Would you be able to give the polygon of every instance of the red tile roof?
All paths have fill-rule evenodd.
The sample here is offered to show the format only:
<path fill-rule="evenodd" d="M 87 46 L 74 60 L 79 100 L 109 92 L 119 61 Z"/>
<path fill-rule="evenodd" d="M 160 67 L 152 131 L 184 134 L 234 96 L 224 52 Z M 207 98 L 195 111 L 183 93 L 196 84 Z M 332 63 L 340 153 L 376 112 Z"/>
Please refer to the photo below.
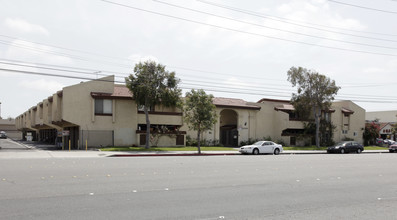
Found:
<path fill-rule="evenodd" d="M 342 107 L 342 112 L 345 114 L 353 114 L 354 112 L 355 111 Z"/>
<path fill-rule="evenodd" d="M 261 107 L 253 105 L 248 104 L 247 102 L 241 99 L 225 98 L 219 97 L 215 97 L 213 100 L 213 104 L 217 106 L 218 107 L 228 107 L 239 108 L 254 109 L 259 110 Z"/>
<path fill-rule="evenodd" d="M 257 103 L 263 103 L 267 101 L 270 102 L 276 102 L 290 104 L 290 101 L 288 100 L 283 100 L 273 99 L 264 98 L 260 99 Z"/>
<path fill-rule="evenodd" d="M 381 130 L 389 124 L 390 123 L 380 123 L 379 126 L 379 130 Z"/>
<path fill-rule="evenodd" d="M 132 94 L 128 88 L 123 85 L 115 85 L 114 87 L 114 91 L 112 95 L 112 96 L 119 97 L 128 97 L 132 98 Z"/>
<path fill-rule="evenodd" d="M 128 88 L 122 85 L 116 85 L 115 84 L 113 93 L 92 92 L 91 91 L 91 96 L 95 98 L 99 98 L 122 99 L 131 99 L 132 97 L 132 95 Z"/>
<path fill-rule="evenodd" d="M 241 99 L 225 98 L 219 97 L 215 97 L 213 100 L 213 104 L 214 104 L 218 107 L 228 107 L 239 108 L 252 109 L 259 110 L 261 107 L 249 104 L 245 101 Z M 108 93 L 95 92 L 91 92 L 91 96 L 93 97 L 102 98 L 116 98 L 127 99 L 132 98 L 132 95 L 130 91 L 126 86 L 122 85 L 115 85 L 114 87 L 114 91 L 112 94 Z"/>
<path fill-rule="evenodd" d="M 275 110 L 280 111 L 288 111 L 286 112 L 291 111 L 295 111 L 295 109 L 293 105 L 289 104 L 282 104 L 277 106 L 276 105 Z"/>

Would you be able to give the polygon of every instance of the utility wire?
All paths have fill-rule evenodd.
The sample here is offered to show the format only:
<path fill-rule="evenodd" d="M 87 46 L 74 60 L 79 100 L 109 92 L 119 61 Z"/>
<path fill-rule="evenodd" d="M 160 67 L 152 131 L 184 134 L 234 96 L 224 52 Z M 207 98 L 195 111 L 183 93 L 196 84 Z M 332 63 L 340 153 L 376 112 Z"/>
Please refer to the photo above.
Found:
<path fill-rule="evenodd" d="M 81 50 L 68 48 L 51 44 L 46 44 L 33 41 L 28 41 L 24 39 L 19 38 L 6 35 L 2 34 L 0 34 L 0 37 L 22 41 L 24 42 L 36 44 L 59 49 L 82 53 L 86 54 L 93 55 L 106 58 L 115 59 L 117 60 L 124 59 L 129 61 L 134 60 L 132 61 L 136 61 L 138 60 L 131 59 L 131 60 L 129 59 L 117 57 L 109 56 L 88 51 Z"/>
<path fill-rule="evenodd" d="M 290 23 L 288 24 L 297 25 L 299 26 L 299 23 L 303 24 L 307 24 L 332 29 L 342 30 L 351 32 L 355 32 L 360 33 L 377 35 L 390 36 L 397 36 L 397 34 L 381 33 L 374 32 L 362 31 L 344 28 L 313 23 L 300 21 L 286 18 L 272 15 L 265 14 L 260 12 L 257 12 L 239 8 L 226 5 L 217 3 L 210 2 L 205 0 L 195 0 L 202 3 L 211 5 L 225 8 L 226 9 L 233 9 L 237 11 L 242 12 L 252 13 L 257 15 L 261 15 L 265 18 L 269 19 L 270 20 L 274 20 L 280 22 L 288 23 L 288 22 L 283 22 L 285 21 L 289 21 L 296 22 L 298 23 Z M 312 27 L 307 27 L 310 28 L 314 28 Z"/>
<path fill-rule="evenodd" d="M 231 82 L 228 87 L 223 87 L 221 88 L 237 89 L 266 92 L 271 92 L 278 91 L 284 93 L 288 93 L 290 94 L 295 91 L 289 86 L 285 85 L 270 85 L 250 83 L 249 85 L 240 82 L 238 83 Z M 80 71 L 65 69 L 56 68 L 50 67 L 44 67 L 36 65 L 20 64 L 13 62 L 8 62 L 0 61 L 3 64 L 16 66 L 27 67 L 42 69 L 67 72 L 70 73 L 79 73 L 83 74 L 94 75 L 107 76 L 107 74 L 98 74 L 98 72 L 102 73 L 102 71 L 92 70 L 90 72 Z M 220 78 L 209 81 L 193 80 L 189 80 L 184 77 L 180 77 L 182 80 L 182 84 L 201 86 L 205 85 L 206 86 L 210 85 L 214 87 L 219 87 L 220 89 L 219 82 Z M 116 78 L 125 79 L 125 75 L 123 76 L 115 75 Z M 259 88 L 264 88 L 264 85 L 266 89 L 272 89 L 272 91 Z M 289 87 L 289 89 L 284 89 L 279 87 Z M 376 96 L 377 99 L 380 96 Z M 349 95 L 354 95 L 353 93 Z M 201 83 L 203 84 L 196 84 Z"/>
<path fill-rule="evenodd" d="M 326 32 L 339 34 L 343 35 L 369 39 L 382 41 L 397 42 L 397 41 L 388 39 L 371 37 L 365 36 L 346 33 L 342 32 L 327 30 L 328 29 L 318 28 L 314 27 L 295 23 L 296 22 L 289 22 L 289 21 L 285 19 L 285 20 L 276 19 L 272 17 L 263 15 L 262 13 L 254 12 L 247 10 L 237 8 L 225 5 L 215 3 L 206 1 L 204 0 L 196 0 L 202 3 L 214 6 L 225 9 L 242 13 L 257 17 L 268 19 L 290 24 L 293 25 L 322 31 Z M 397 35 L 387 34 L 383 34 L 381 35 L 397 36 Z M 372 32 L 367 32 L 370 33 Z"/>
<path fill-rule="evenodd" d="M 70 56 L 63 54 L 56 53 L 46 50 L 42 50 L 38 51 L 36 48 L 30 47 L 24 47 L 16 45 L 12 42 L 8 42 L 4 41 L 2 43 L 0 39 L 0 43 L 4 44 L 11 46 L 18 47 L 23 49 L 32 50 L 37 52 L 46 53 L 57 55 L 65 57 L 84 61 L 94 62 L 98 62 L 102 63 L 102 61 L 93 61 L 86 58 L 83 59 L 73 58 Z M 240 76 L 240 75 L 217 72 L 205 70 L 196 69 L 185 67 L 170 65 L 166 66 L 175 69 L 179 69 L 196 72 L 207 73 L 220 75 L 235 76 Z M 23 40 L 23 41 L 35 44 L 36 44 L 47 46 L 51 47 L 50 46 L 45 44 L 32 42 L 32 41 Z M 133 67 L 127 66 L 121 66 L 117 65 L 117 67 L 131 69 L 133 69 Z M 281 81 L 281 80 L 274 79 L 268 78 L 262 78 L 266 80 Z M 131 61 L 131 60 L 124 58 L 119 57 L 120 60 Z M 91 52 L 84 51 L 84 53 L 89 53 Z M 56 46 L 58 47 L 56 48 L 64 48 L 62 47 Z M 103 71 L 106 72 L 112 72 L 110 71 Z M 249 76 L 245 76 L 249 78 L 251 77 Z M 67 49 L 70 50 L 75 50 L 73 49 Z M 9 36 L 8 36 L 10 38 L 14 38 Z M 114 66 L 116 65 L 111 65 Z"/>
<path fill-rule="evenodd" d="M 381 12 L 393 14 L 397 14 L 397 11 L 391 11 L 379 9 L 368 7 L 357 5 L 347 3 L 333 0 L 329 0 L 327 1 L 331 2 L 344 5 L 355 7 L 363 9 L 371 10 Z"/>
<path fill-rule="evenodd" d="M 288 93 L 290 94 L 295 91 L 290 86 L 284 85 L 273 85 L 275 84 L 270 85 L 250 83 L 249 85 L 241 82 L 237 83 L 232 82 L 226 87 L 221 87 L 223 88 L 240 90 L 244 90 L 266 92 L 271 92 L 278 91 L 278 93 Z M 72 69 L 82 69 L 80 68 L 76 68 L 61 66 L 56 66 L 60 68 L 46 67 L 35 65 L 22 64 L 14 63 L 17 61 L 13 60 L 12 62 L 8 61 L 5 62 L 0 60 L 0 64 L 1 63 L 8 65 L 27 67 L 31 67 L 34 68 L 51 70 L 60 71 L 71 73 L 78 73 L 92 75 L 96 75 L 107 76 L 107 74 L 97 74 L 97 72 L 104 72 L 106 71 L 90 70 L 87 72 L 83 71 L 69 70 Z M 180 77 L 182 81 L 181 84 L 200 86 L 206 86 L 220 88 L 219 83 L 220 78 L 209 81 L 193 80 L 188 80 L 184 77 Z M 359 98 L 363 98 L 361 97 L 372 99 L 386 98 L 390 98 L 394 99 L 394 96 L 375 96 L 352 94 L 338 95 L 343 96 L 351 99 L 352 97 Z M 115 75 L 116 78 L 125 79 L 126 76 L 124 74 L 123 76 Z M 260 88 L 272 89 L 272 91 L 266 90 Z M 287 87 L 290 89 L 284 89 L 279 87 Z M 61 68 L 67 68 L 68 69 L 59 69 Z M 118 82 L 123 82 L 122 80 Z M 341 86 L 344 88 L 346 86 Z"/>
<path fill-rule="evenodd" d="M 350 41 L 340 40 L 332 38 L 324 37 L 308 34 L 301 33 L 299 32 L 291 31 L 279 28 L 276 28 L 268 26 L 250 22 L 245 21 L 228 17 L 215 14 L 202 11 L 186 7 L 173 4 L 162 1 L 156 0 L 152 0 L 155 2 L 163 4 L 182 9 L 192 11 L 198 13 L 212 16 L 237 22 L 251 25 L 255 26 L 269 29 L 283 32 L 293 34 L 309 37 L 326 40 L 345 43 L 349 44 L 365 46 L 372 47 L 388 49 L 396 50 L 397 48 L 397 47 L 392 47 L 376 45 L 371 44 L 361 43 Z"/>
<path fill-rule="evenodd" d="M 9 42 L 2 40 L 0 40 L 0 44 L 10 45 L 16 47 L 24 49 L 26 49 L 41 53 L 46 53 L 61 56 L 73 59 L 90 62 L 95 62 L 102 63 L 102 64 L 114 66 L 127 68 L 130 69 L 132 68 L 132 64 L 131 66 L 118 63 L 116 63 L 108 61 L 91 59 L 92 60 L 83 57 L 69 54 L 60 52 L 51 51 L 43 49 L 36 48 L 21 44 L 18 44 L 14 42 Z"/>
<path fill-rule="evenodd" d="M 27 71 L 10 69 L 4 68 L 0 68 L 0 71 L 19 73 L 33 75 L 49 76 L 54 77 L 59 77 L 75 79 L 92 80 L 96 81 L 100 81 L 125 84 L 124 83 L 126 82 L 122 81 L 116 81 L 118 80 L 113 81 L 101 79 L 95 79 L 86 77 L 76 76 L 72 76 L 57 74 L 52 74 L 39 72 Z M 229 93 L 242 94 L 251 95 L 271 97 L 286 97 L 290 98 L 292 96 L 288 95 L 278 95 L 259 92 L 261 93 L 251 91 L 247 92 L 232 90 L 224 90 L 216 88 L 206 88 L 206 86 L 201 86 L 207 91 L 220 92 L 225 93 Z M 381 103 L 397 103 L 397 99 L 378 99 L 374 100 L 370 99 L 350 99 L 351 101 L 360 102 Z M 197 87 L 185 87 L 181 86 L 180 88 L 189 90 L 190 89 L 197 89 Z M 334 99 L 337 100 L 341 100 L 339 99 Z"/>
<path fill-rule="evenodd" d="M 86 68 L 76 67 L 67 66 L 50 64 L 36 63 L 37 62 L 33 63 L 19 60 L 3 59 L 0 59 L 0 61 L 10 63 L 17 63 L 28 64 L 36 66 L 41 65 L 41 66 L 52 67 L 69 69 L 82 71 L 91 72 L 99 72 L 97 71 L 103 72 L 115 74 L 125 74 L 127 75 L 131 73 L 124 72 L 126 73 L 112 71 L 106 70 L 90 69 Z"/>
<path fill-rule="evenodd" d="M 232 74 L 209 71 L 195 69 L 183 67 L 173 66 L 167 66 L 175 69 L 179 69 L 196 72 L 209 73 L 219 75 L 241 77 L 241 74 Z M 56 53 L 46 50 L 41 50 L 38 52 L 53 54 L 62 56 L 74 59 L 79 59 L 79 60 L 95 62 L 83 57 L 82 59 L 77 58 L 69 56 L 65 55 L 67 54 Z M 385 84 L 383 83 L 381 84 L 374 84 L 360 85 L 356 85 L 344 86 L 345 88 L 348 87 L 357 87 L 378 86 L 382 86 Z M 266 80 L 279 81 L 283 81 L 285 80 L 280 80 L 268 78 L 261 77 L 255 76 L 257 77 L 249 76 L 245 75 L 244 78 L 261 79 Z M 101 70 L 101 72 L 105 72 L 117 74 L 127 74 L 128 76 L 128 73 L 123 73 L 105 70 Z M 34 64 L 34 65 L 38 65 L 36 64 L 42 65 L 60 67 L 64 67 L 64 66 L 35 63 Z M 81 70 L 85 70 L 94 72 L 98 72 L 98 70 L 77 68 Z M 22 47 L 23 49 L 27 49 L 36 51 L 36 48 L 30 47 Z M 13 62 L 18 62 L 27 63 L 24 61 L 8 60 L 4 59 L 2 60 Z M 55 46 L 58 48 L 62 48 L 70 50 L 74 50 L 75 49 L 70 49 L 63 47 Z M 12 43 L 7 43 L 10 45 L 20 47 Z M 37 42 L 32 42 L 25 40 L 22 41 L 29 42 L 34 44 Z M 44 44 L 36 43 L 42 45 L 47 46 L 52 46 Z M 395 84 L 394 82 L 390 82 L 386 84 Z M 72 68 L 77 69 L 76 68 L 72 67 L 65 67 L 71 69 Z M 91 52 L 83 51 L 86 53 L 90 53 Z M 128 67 L 128 69 L 132 69 L 132 67 Z M 11 38 L 15 37 L 11 37 L 7 36 L 7 37 Z M 122 78 L 123 77 L 117 76 L 118 77 Z M 0 35 L 0 36 L 4 36 L 5 35 Z M 118 58 L 121 59 L 125 59 L 123 58 Z M 117 66 L 120 67 L 122 66 Z"/>
<path fill-rule="evenodd" d="M 25 74 L 34 75 L 49 76 L 54 77 L 58 77 L 74 79 L 90 80 L 97 81 L 111 82 L 114 83 L 116 82 L 121 83 L 120 81 L 114 81 L 99 79 L 90 78 L 86 77 L 76 76 L 71 76 L 58 74 L 54 74 L 37 72 L 20 70 L 16 70 L 3 68 L 0 68 L 0 71 L 12 72 Z"/>
<path fill-rule="evenodd" d="M 11 65 L 24 67 L 28 67 L 42 69 L 51 70 L 67 72 L 73 73 L 88 74 L 93 75 L 91 74 L 96 74 L 98 73 L 92 72 L 87 72 L 72 70 L 68 70 L 56 68 L 44 67 L 37 66 L 33 65 L 23 64 L 19 64 L 7 62 L 0 61 L 0 63 L 8 65 Z M 103 76 L 108 76 L 105 74 L 97 74 Z M 101 71 L 96 71 L 99 72 Z"/>
<path fill-rule="evenodd" d="M 388 56 L 397 57 L 397 54 L 390 54 L 386 53 L 374 52 L 360 50 L 356 50 L 338 47 L 329 46 L 311 43 L 309 43 L 301 41 L 293 40 L 277 37 L 250 32 L 231 28 L 226 27 L 217 25 L 210 24 L 185 18 L 175 16 L 157 12 L 140 8 L 135 7 L 119 3 L 105 0 L 100 0 L 108 4 L 112 4 L 131 9 L 141 11 L 166 17 L 172 18 L 189 22 L 208 26 L 220 29 L 251 35 L 256 36 L 283 41 L 312 46 L 336 50 L 353 52 L 358 53 L 362 53 L 376 55 Z"/>

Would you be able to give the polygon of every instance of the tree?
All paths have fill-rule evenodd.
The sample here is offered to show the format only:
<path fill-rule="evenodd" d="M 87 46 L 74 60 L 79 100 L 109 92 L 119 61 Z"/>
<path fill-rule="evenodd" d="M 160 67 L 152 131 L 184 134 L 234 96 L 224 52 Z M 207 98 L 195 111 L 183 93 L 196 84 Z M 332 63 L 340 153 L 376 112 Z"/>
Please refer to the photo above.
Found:
<path fill-rule="evenodd" d="M 320 119 L 322 110 L 326 110 L 329 109 L 335 96 L 340 88 L 341 87 L 336 86 L 335 81 L 315 71 L 306 69 L 301 67 L 291 67 L 288 73 L 288 80 L 292 85 L 293 87 L 297 86 L 297 94 L 292 94 L 291 102 L 297 111 L 307 112 L 311 112 L 311 115 L 315 118 L 316 132 L 315 131 L 316 146 L 319 147 L 320 145 L 319 132 L 320 126 Z"/>
<path fill-rule="evenodd" d="M 215 111 L 216 107 L 212 101 L 214 97 L 211 94 L 207 95 L 204 90 L 201 89 L 196 91 L 193 88 L 191 91 L 186 93 L 186 98 L 184 106 L 184 117 L 190 129 L 197 131 L 197 143 L 198 153 L 201 154 L 200 143 L 200 135 L 202 131 L 210 130 L 217 120 L 216 119 L 217 116 Z"/>
<path fill-rule="evenodd" d="M 364 144 L 366 146 L 371 145 L 376 143 L 376 138 L 380 137 L 379 136 L 379 132 L 380 128 L 378 124 L 374 121 L 370 123 L 367 123 L 365 126 L 364 134 L 363 132 Z"/>
<path fill-rule="evenodd" d="M 143 63 L 141 62 L 135 65 L 134 70 L 134 75 L 132 74 L 125 78 L 127 88 L 130 90 L 138 106 L 142 106 L 146 117 L 146 144 L 145 148 L 149 148 L 150 129 L 149 110 L 150 108 L 160 104 L 169 107 L 176 107 L 180 101 L 181 91 L 178 87 L 179 80 L 175 76 L 175 72 L 170 72 L 166 71 L 164 66 L 153 61 L 146 61 Z"/>

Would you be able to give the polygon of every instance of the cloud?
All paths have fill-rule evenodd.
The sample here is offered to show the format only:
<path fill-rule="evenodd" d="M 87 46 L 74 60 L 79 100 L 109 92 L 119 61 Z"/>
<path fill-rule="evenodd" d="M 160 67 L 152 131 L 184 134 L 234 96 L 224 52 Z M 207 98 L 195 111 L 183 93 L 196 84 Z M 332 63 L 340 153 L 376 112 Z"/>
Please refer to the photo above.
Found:
<path fill-rule="evenodd" d="M 53 93 L 56 91 L 60 90 L 65 86 L 61 84 L 61 83 L 44 79 L 41 79 L 37 80 L 31 80 L 27 81 L 27 80 L 19 82 L 18 85 L 19 86 L 25 88 L 25 89 L 34 90 L 47 92 L 52 94 Z"/>
<path fill-rule="evenodd" d="M 296 0 L 288 3 L 283 4 L 276 9 L 280 14 L 280 15 L 293 20 L 311 23 L 315 23 L 335 27 L 349 29 L 360 30 L 364 30 L 368 28 L 359 21 L 360 20 L 349 18 L 333 11 L 329 7 L 328 1 L 320 0 L 313 0 L 310 2 L 305 2 Z"/>
<path fill-rule="evenodd" d="M 41 45 L 21 40 L 13 40 L 9 45 L 8 49 L 5 53 L 6 59 L 21 60 L 28 60 L 31 62 L 40 62 L 45 61 L 45 63 L 60 64 L 71 64 L 73 59 L 61 55 L 57 55 L 57 50 L 54 48 L 49 46 Z"/>
<path fill-rule="evenodd" d="M 372 67 L 373 68 L 369 68 L 363 69 L 364 74 L 365 73 L 384 73 L 385 71 L 385 70 L 380 68 Z"/>
<path fill-rule="evenodd" d="M 148 61 L 156 61 L 154 62 L 159 63 L 159 59 L 157 57 L 150 55 L 145 56 L 138 54 L 133 54 L 129 56 L 128 59 L 133 61 L 135 63 L 143 62 Z"/>
<path fill-rule="evenodd" d="M 36 33 L 43 34 L 48 36 L 49 35 L 49 31 L 40 25 L 32 24 L 22 19 L 18 18 L 6 18 L 4 22 L 5 25 L 10 28 L 21 32 L 30 33 Z"/>

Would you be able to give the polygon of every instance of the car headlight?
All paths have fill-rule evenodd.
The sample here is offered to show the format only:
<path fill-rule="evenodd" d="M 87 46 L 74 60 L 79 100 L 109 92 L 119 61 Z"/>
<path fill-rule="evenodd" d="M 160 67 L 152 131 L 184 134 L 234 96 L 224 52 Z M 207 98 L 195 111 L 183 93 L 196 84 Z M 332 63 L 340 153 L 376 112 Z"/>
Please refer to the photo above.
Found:
<path fill-rule="evenodd" d="M 341 147 L 337 146 L 336 145 L 335 149 L 339 149 Z"/>

